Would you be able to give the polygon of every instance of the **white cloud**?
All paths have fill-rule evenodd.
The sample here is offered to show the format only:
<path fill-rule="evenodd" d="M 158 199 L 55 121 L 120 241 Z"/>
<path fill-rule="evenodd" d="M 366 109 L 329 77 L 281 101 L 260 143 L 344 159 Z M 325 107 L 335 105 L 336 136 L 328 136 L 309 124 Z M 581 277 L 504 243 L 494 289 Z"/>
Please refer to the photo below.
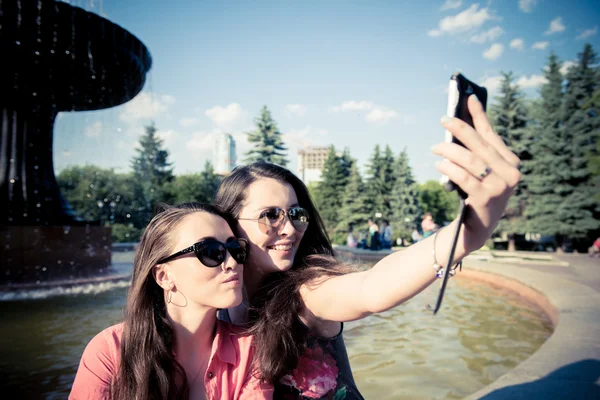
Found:
<path fill-rule="evenodd" d="M 314 128 L 309 125 L 305 127 L 298 129 L 292 129 L 288 131 L 283 134 L 283 139 L 286 144 L 300 148 L 311 146 L 318 146 L 326 144 L 324 139 L 329 133 L 327 130 Z"/>
<path fill-rule="evenodd" d="M 528 13 L 532 12 L 533 8 L 536 4 L 539 1 L 537 0 L 519 0 L 519 7 L 521 10 L 522 11 Z"/>
<path fill-rule="evenodd" d="M 598 31 L 598 26 L 596 26 L 593 28 L 584 30 L 581 34 L 576 37 L 577 40 L 581 40 L 596 35 Z"/>
<path fill-rule="evenodd" d="M 379 108 L 375 108 L 368 113 L 365 118 L 368 122 L 377 123 L 385 123 L 391 120 L 399 117 L 399 115 L 396 111 L 390 110 L 386 110 Z"/>
<path fill-rule="evenodd" d="M 215 126 L 224 129 L 228 129 L 233 127 L 238 124 L 245 119 L 247 113 L 242 108 L 238 103 L 232 103 L 224 107 L 220 106 L 216 106 L 209 109 L 205 111 L 205 115 L 209 117 L 213 122 Z"/>
<path fill-rule="evenodd" d="M 501 84 L 503 78 L 500 74 L 496 76 L 488 77 L 484 77 L 484 78 L 480 80 L 481 84 L 481 86 L 485 87 L 488 91 L 488 103 L 490 102 L 492 97 L 498 90 Z"/>
<path fill-rule="evenodd" d="M 84 131 L 85 136 L 90 137 L 97 137 L 101 136 L 103 129 L 103 125 L 101 121 L 96 121 L 92 124 L 87 126 L 86 127 Z"/>
<path fill-rule="evenodd" d="M 487 41 L 493 41 L 504 33 L 504 31 L 500 26 L 496 26 L 486 31 L 485 31 L 471 37 L 470 41 L 472 42 L 481 44 L 486 42 Z"/>
<path fill-rule="evenodd" d="M 371 102 L 365 101 L 345 101 L 340 106 L 332 107 L 330 111 L 337 112 L 359 112 L 366 111 L 365 119 L 367 122 L 383 124 L 388 122 L 393 119 L 400 119 L 403 124 L 412 124 L 416 122 L 414 116 L 402 115 L 395 111 L 383 106 L 379 106 Z"/>
<path fill-rule="evenodd" d="M 131 123 L 135 123 L 140 120 L 145 119 L 152 119 L 159 115 L 168 111 L 170 105 L 172 105 L 175 101 L 175 97 L 168 95 L 163 95 L 153 94 L 146 92 L 142 92 L 135 97 L 135 98 L 124 105 L 122 110 L 119 115 L 119 120 Z"/>
<path fill-rule="evenodd" d="M 529 77 L 525 76 L 523 76 L 519 79 L 515 83 L 524 89 L 529 88 L 533 88 L 538 87 L 546 83 L 547 83 L 547 81 L 545 77 L 541 75 L 536 75 L 534 74 Z"/>
<path fill-rule="evenodd" d="M 198 132 L 192 133 L 191 137 L 186 143 L 186 149 L 189 150 L 212 151 L 215 142 L 218 135 L 222 133 L 222 130 L 218 129 L 213 130 L 208 132 Z"/>
<path fill-rule="evenodd" d="M 301 117 L 305 115 L 307 110 L 307 106 L 306 105 L 298 104 L 290 104 L 286 105 L 286 114 L 288 117 L 295 116 L 299 116 Z"/>
<path fill-rule="evenodd" d="M 548 29 L 544 34 L 546 35 L 550 35 L 552 34 L 561 32 L 565 30 L 565 27 L 562 22 L 562 17 L 556 17 L 556 18 L 552 20 Z"/>
<path fill-rule="evenodd" d="M 569 60 L 563 63 L 560 69 L 560 71 L 562 75 L 566 75 L 567 74 L 569 69 L 574 66 L 577 65 L 577 62 Z"/>
<path fill-rule="evenodd" d="M 524 50 L 524 40 L 520 38 L 516 38 L 518 39 L 513 39 L 510 43 L 510 48 L 522 51 Z"/>
<path fill-rule="evenodd" d="M 180 119 L 179 123 L 182 127 L 187 128 L 195 126 L 198 122 L 198 119 L 196 118 L 183 118 L 181 119 Z"/>
<path fill-rule="evenodd" d="M 459 8 L 462 4 L 462 0 L 446 0 L 440 9 L 442 11 L 446 10 Z"/>
<path fill-rule="evenodd" d="M 496 43 L 491 46 L 491 47 L 484 51 L 483 56 L 485 58 L 489 60 L 495 60 L 499 58 L 502 54 L 504 50 L 504 46 L 502 44 Z"/>
<path fill-rule="evenodd" d="M 172 130 L 161 130 L 159 129 L 156 133 L 157 136 L 162 140 L 164 145 L 168 147 L 174 143 L 178 136 L 176 132 Z"/>
<path fill-rule="evenodd" d="M 332 107 L 332 112 L 339 112 L 360 111 L 365 111 L 373 109 L 376 105 L 374 103 L 366 101 L 345 101 L 340 106 Z"/>
<path fill-rule="evenodd" d="M 549 42 L 548 41 L 544 41 L 542 42 L 536 42 L 532 45 L 532 49 L 543 50 L 544 50 L 549 46 Z"/>
<path fill-rule="evenodd" d="M 492 15 L 489 13 L 487 8 L 479 9 L 479 4 L 475 4 L 467 9 L 453 16 L 449 16 L 442 19 L 439 23 L 438 29 L 435 29 L 428 32 L 429 36 L 436 37 L 446 34 L 452 35 L 463 32 L 468 31 L 481 26 L 488 20 L 492 19 Z"/>

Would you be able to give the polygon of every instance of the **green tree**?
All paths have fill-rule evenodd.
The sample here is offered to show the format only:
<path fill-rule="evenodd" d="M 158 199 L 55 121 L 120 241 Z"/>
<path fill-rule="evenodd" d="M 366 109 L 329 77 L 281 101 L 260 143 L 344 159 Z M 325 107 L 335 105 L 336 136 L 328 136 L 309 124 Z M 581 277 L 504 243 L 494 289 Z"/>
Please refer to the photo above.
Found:
<path fill-rule="evenodd" d="M 390 202 L 392 212 L 391 225 L 396 237 L 400 237 L 409 238 L 413 230 L 418 228 L 422 214 L 419 202 L 419 196 L 418 187 L 409 164 L 408 155 L 404 149 L 396 159 L 393 170 L 394 176 Z"/>
<path fill-rule="evenodd" d="M 526 160 L 522 162 L 522 169 L 527 172 L 521 177 L 528 189 L 529 196 L 524 214 L 527 220 L 526 228 L 533 232 L 548 235 L 554 235 L 558 226 L 556 213 L 564 202 L 567 189 L 564 178 L 568 168 L 569 152 L 565 151 L 566 140 L 562 126 L 563 77 L 560 71 L 561 64 L 556 55 L 552 53 L 549 58 L 544 74 L 547 82 L 541 87 L 539 101 L 535 103 L 532 109 L 535 123 L 531 124 L 531 129 L 535 138 L 531 146 L 532 160 Z"/>
<path fill-rule="evenodd" d="M 277 164 L 284 167 L 287 165 L 288 161 L 286 157 L 286 153 L 287 149 L 284 145 L 281 132 L 279 132 L 276 122 L 273 120 L 270 112 L 265 104 L 262 109 L 259 117 L 255 118 L 256 130 L 248 133 L 248 142 L 253 143 L 253 148 L 246 153 L 246 162 L 250 163 L 258 161 L 265 161 Z"/>
<path fill-rule="evenodd" d="M 531 130 L 527 129 L 527 109 L 524 103 L 524 96 L 519 87 L 513 83 L 514 79 L 512 73 L 503 73 L 503 77 L 496 102 L 491 108 L 492 122 L 495 130 L 509 148 L 524 162 L 531 160 Z M 525 233 L 525 222 L 524 211 L 526 200 L 528 196 L 527 180 L 521 180 L 509 202 L 504 216 L 498 226 L 497 231 L 504 232 L 508 235 L 510 252 L 515 250 L 515 234 Z"/>
<path fill-rule="evenodd" d="M 145 128 L 147 132 L 140 138 L 138 150 L 136 148 L 136 154 L 132 160 L 132 165 L 134 181 L 134 190 L 136 201 L 136 208 L 134 224 L 137 228 L 143 228 L 149 221 L 153 214 L 154 208 L 159 201 L 172 201 L 165 190 L 165 185 L 173 179 L 173 173 L 171 165 L 168 161 L 168 151 L 163 148 L 163 141 L 156 135 L 157 130 L 153 122 Z"/>
<path fill-rule="evenodd" d="M 139 230 L 133 226 L 132 219 L 134 204 L 133 177 L 129 174 L 117 174 L 111 169 L 105 169 L 95 166 L 72 166 L 61 171 L 57 176 L 57 180 L 63 194 L 69 202 L 78 216 L 87 221 L 98 221 L 104 225 L 112 227 L 113 242 L 130 241 L 135 241 L 139 239 Z"/>
<path fill-rule="evenodd" d="M 352 163 L 348 180 L 342 197 L 341 206 L 339 212 L 339 221 L 336 228 L 338 232 L 344 233 L 349 232 L 351 227 L 362 229 L 366 227 L 367 221 L 370 216 L 366 210 L 366 195 L 363 182 L 356 163 Z"/>
<path fill-rule="evenodd" d="M 600 207 L 595 197 L 597 188 L 589 163 L 590 157 L 597 153 L 597 144 L 600 134 L 600 118 L 598 118 L 598 108 L 592 108 L 587 104 L 594 103 L 593 98 L 599 86 L 598 80 L 599 72 L 597 55 L 590 44 L 585 44 L 583 52 L 578 54 L 578 63 L 573 67 L 569 69 L 567 76 L 568 83 L 565 91 L 563 107 L 563 125 L 564 149 L 569 152 L 569 168 L 565 177 L 565 203 L 559 208 L 557 216 L 558 228 L 555 233 L 561 237 L 567 237 L 577 240 L 582 240 L 588 237 L 600 228 Z"/>
<path fill-rule="evenodd" d="M 191 202 L 212 203 L 221 179 L 219 175 L 215 174 L 212 164 L 207 161 L 202 172 L 193 174 L 182 175 L 176 176 L 174 180 L 168 184 L 165 190 L 172 202 L 178 204 L 186 202 Z"/>
<path fill-rule="evenodd" d="M 459 202 L 459 197 L 456 191 L 448 192 L 438 181 L 431 180 L 418 185 L 419 199 L 420 206 L 423 213 L 431 213 L 435 223 L 442 226 L 447 222 L 451 221 L 456 218 Z"/>
<path fill-rule="evenodd" d="M 339 221 L 339 214 L 342 203 L 342 193 L 344 193 L 345 187 L 347 180 L 345 168 L 341 156 L 337 155 L 334 146 L 331 146 L 322 171 L 321 181 L 318 185 L 318 201 L 319 211 L 329 235 L 333 237 Z"/>
<path fill-rule="evenodd" d="M 200 191 L 196 200 L 201 202 L 208 203 L 212 202 L 221 181 L 221 177 L 215 173 L 212 163 L 210 161 L 206 161 L 204 169 L 201 173 L 201 182 Z"/>
<path fill-rule="evenodd" d="M 385 159 L 381 154 L 380 145 L 375 145 L 373 153 L 367 164 L 367 176 L 365 185 L 367 196 L 367 211 L 373 218 L 376 213 L 380 213 L 388 218 L 389 214 L 384 214 L 387 210 L 385 204 L 385 200 L 384 196 L 386 187 L 384 179 L 385 175 Z"/>

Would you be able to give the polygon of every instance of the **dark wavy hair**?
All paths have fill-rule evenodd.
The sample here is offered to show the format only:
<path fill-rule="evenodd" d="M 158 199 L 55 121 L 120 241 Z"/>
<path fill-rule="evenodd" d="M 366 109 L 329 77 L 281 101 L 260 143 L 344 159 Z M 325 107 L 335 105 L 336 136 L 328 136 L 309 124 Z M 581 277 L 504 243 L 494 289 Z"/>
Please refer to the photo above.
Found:
<path fill-rule="evenodd" d="M 299 291 L 301 285 L 317 278 L 335 276 L 348 272 L 347 268 L 337 260 L 323 223 L 304 183 L 290 171 L 278 165 L 266 162 L 256 162 L 245 166 L 238 167 L 222 181 L 216 193 L 215 204 L 234 218 L 238 217 L 246 199 L 247 189 L 252 183 L 262 178 L 271 178 L 283 184 L 289 184 L 295 191 L 299 205 L 307 210 L 309 215 L 309 225 L 303 236 L 292 267 L 289 271 L 271 273 L 261 284 L 259 288 L 250 300 L 249 321 L 248 331 L 255 336 L 256 349 L 255 358 L 260 370 L 261 378 L 269 382 L 275 382 L 297 366 L 298 358 L 304 349 L 306 342 L 306 331 L 298 318 L 298 313 L 303 305 Z"/>
<path fill-rule="evenodd" d="M 163 290 L 154 279 L 152 269 L 159 260 L 170 255 L 173 250 L 174 235 L 177 228 L 186 216 L 200 211 L 223 217 L 233 228 L 233 221 L 229 216 L 213 206 L 199 203 L 185 203 L 177 206 L 159 205 L 157 213 L 149 223 L 142 236 L 135 256 L 131 286 L 128 292 L 120 352 L 120 367 L 116 378 L 111 387 L 111 398 L 120 400 L 139 399 L 145 400 L 156 399 L 189 399 L 189 388 L 184 369 L 176 360 L 173 351 L 175 343 L 174 330 L 167 316 Z"/>

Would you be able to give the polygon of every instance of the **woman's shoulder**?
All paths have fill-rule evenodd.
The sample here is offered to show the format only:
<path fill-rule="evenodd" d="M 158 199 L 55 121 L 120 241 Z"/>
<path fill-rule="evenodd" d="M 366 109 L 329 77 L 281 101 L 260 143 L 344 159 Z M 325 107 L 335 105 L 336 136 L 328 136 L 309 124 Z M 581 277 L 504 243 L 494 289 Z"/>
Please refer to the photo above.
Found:
<path fill-rule="evenodd" d="M 88 355 L 93 355 L 104 354 L 104 356 L 115 361 L 119 353 L 124 324 L 120 323 L 111 326 L 103 330 L 93 337 L 88 344 L 84 353 Z"/>

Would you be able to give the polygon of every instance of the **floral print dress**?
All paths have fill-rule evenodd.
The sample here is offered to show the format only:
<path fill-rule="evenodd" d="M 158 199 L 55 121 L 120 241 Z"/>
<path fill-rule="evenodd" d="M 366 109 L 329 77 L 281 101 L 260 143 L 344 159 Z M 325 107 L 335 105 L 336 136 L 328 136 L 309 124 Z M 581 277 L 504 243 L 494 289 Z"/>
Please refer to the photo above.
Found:
<path fill-rule="evenodd" d="M 344 324 L 336 337 L 324 338 L 311 335 L 309 331 L 306 350 L 299 358 L 297 367 L 275 384 L 274 399 L 294 400 L 313 399 L 342 400 L 364 400 L 358 389 L 353 378 L 342 334 Z M 307 331 L 309 329 L 302 324 Z"/>
<path fill-rule="evenodd" d="M 319 337 L 311 334 L 310 329 L 298 318 L 299 326 L 304 329 L 308 337 L 305 351 L 299 358 L 297 367 L 281 378 L 279 382 L 275 383 L 275 389 L 273 399 L 292 400 L 320 399 L 331 400 L 364 400 L 355 383 L 352 373 L 342 334 L 343 330 L 343 323 L 338 334 L 330 338 Z M 247 322 L 247 302 L 243 302 L 238 307 L 218 311 L 218 318 L 238 325 Z"/>

